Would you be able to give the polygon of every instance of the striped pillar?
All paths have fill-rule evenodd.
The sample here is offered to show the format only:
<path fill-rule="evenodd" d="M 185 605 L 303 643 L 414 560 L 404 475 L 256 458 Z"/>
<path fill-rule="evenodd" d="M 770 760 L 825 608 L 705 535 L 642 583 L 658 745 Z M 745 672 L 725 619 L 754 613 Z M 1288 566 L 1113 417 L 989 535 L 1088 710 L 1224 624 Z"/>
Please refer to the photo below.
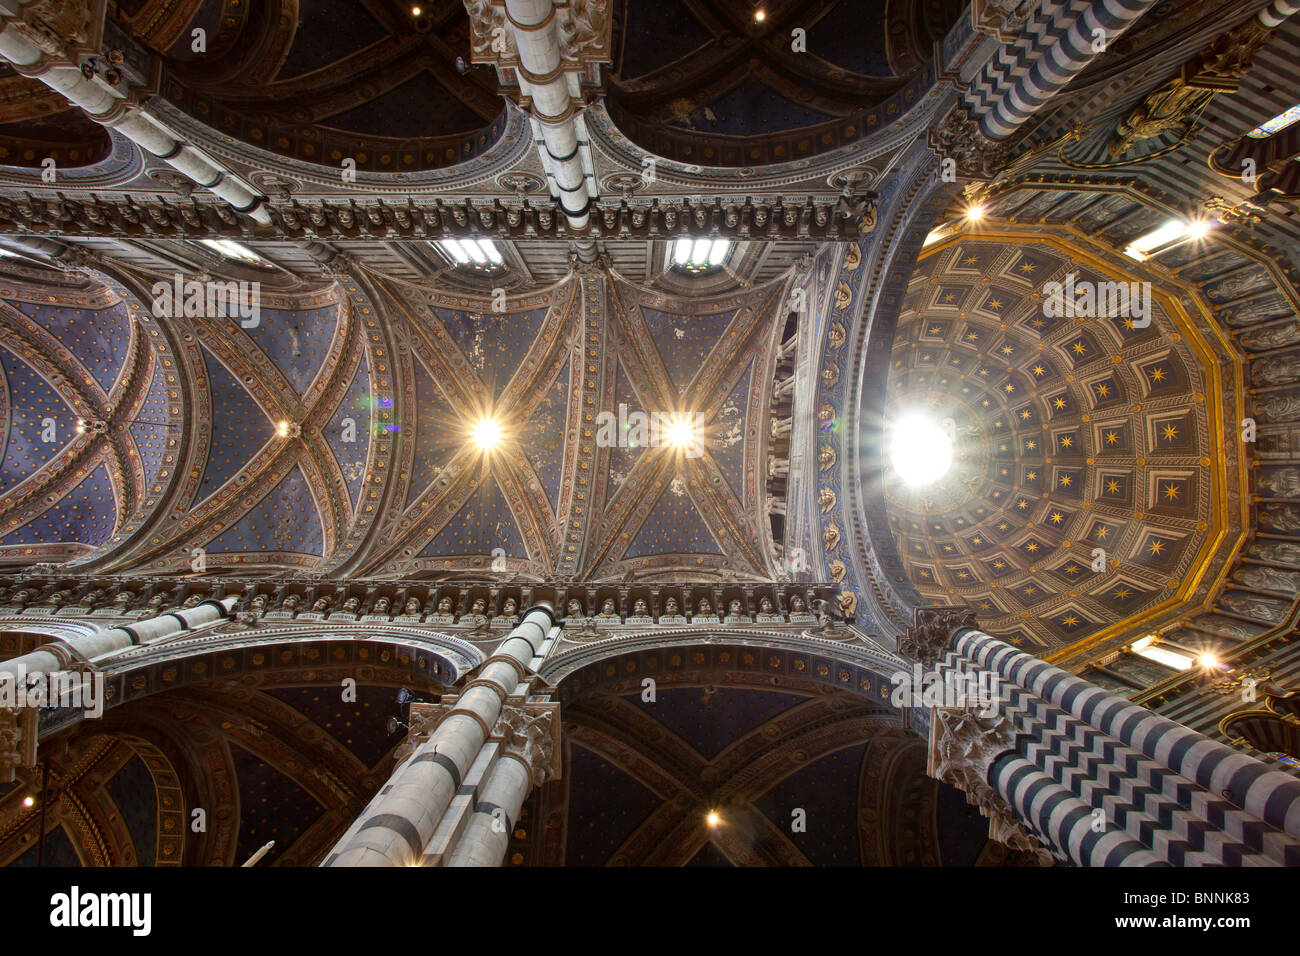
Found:
<path fill-rule="evenodd" d="M 161 614 L 156 617 L 78 637 L 45 645 L 25 655 L 0 663 L 0 680 L 21 679 L 29 674 L 58 672 L 74 662 L 93 662 L 133 646 L 152 643 L 229 618 L 238 600 L 236 595 L 217 600 L 205 600 L 194 607 Z"/>
<path fill-rule="evenodd" d="M 962 100 L 973 118 L 977 119 L 984 136 L 994 141 L 1005 139 L 1066 86 L 1101 53 L 1093 52 L 1094 37 L 1103 37 L 1108 46 L 1136 22 L 1157 0 L 1071 0 L 1043 4 L 1018 39 L 1001 47 L 973 80 Z"/>
<path fill-rule="evenodd" d="M 441 820 L 477 761 L 502 712 L 506 700 L 526 678 L 533 658 L 555 622 L 554 610 L 547 604 L 539 604 L 526 612 L 521 621 L 480 668 L 429 737 L 412 754 L 338 842 L 322 866 L 399 866 L 418 865 Z"/>
<path fill-rule="evenodd" d="M 989 765 L 986 781 L 1040 839 L 1059 855 L 1084 865 L 1300 865 L 1300 782 L 1238 751 L 1132 703 L 973 628 L 963 628 L 935 664 L 940 673 L 955 672 L 967 681 L 996 676 L 998 718 L 1010 722 L 1014 744 Z M 1102 828 L 1091 837 L 1094 820 Z"/>
<path fill-rule="evenodd" d="M 513 830 L 524 802 L 533 785 L 532 770 L 526 762 L 507 751 L 494 765 L 482 787 L 470 818 L 454 849 L 446 861 L 446 865 L 455 867 L 478 866 L 492 867 L 501 865 Z"/>

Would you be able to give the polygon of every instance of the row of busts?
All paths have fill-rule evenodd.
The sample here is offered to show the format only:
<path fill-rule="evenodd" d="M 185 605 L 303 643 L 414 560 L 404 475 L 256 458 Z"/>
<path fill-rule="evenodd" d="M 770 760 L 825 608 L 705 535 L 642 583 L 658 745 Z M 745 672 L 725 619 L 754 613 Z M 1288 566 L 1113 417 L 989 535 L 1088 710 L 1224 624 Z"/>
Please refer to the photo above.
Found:
<path fill-rule="evenodd" d="M 118 614 L 126 614 L 137 602 L 139 596 L 134 590 L 120 589 L 113 594 L 111 600 L 107 599 L 107 588 L 93 588 L 73 602 L 73 589 L 57 589 L 42 600 L 38 601 L 40 589 L 22 587 L 7 595 L 0 588 L 0 596 L 10 608 L 20 611 L 35 607 L 51 609 L 57 611 L 71 608 L 87 614 L 102 608 L 107 608 Z M 143 617 L 157 616 L 170 603 L 175 601 L 175 595 L 160 591 L 151 596 L 143 608 Z M 208 594 L 196 593 L 188 596 L 180 604 L 180 609 L 189 609 L 208 599 Z"/>
<path fill-rule="evenodd" d="M 676 598 L 669 596 L 664 601 L 662 617 L 681 617 L 681 608 Z M 711 602 L 706 596 L 698 600 L 694 614 L 698 617 L 709 617 L 716 614 Z M 606 598 L 597 617 L 602 618 L 616 618 L 620 616 L 614 599 Z M 648 604 L 644 599 L 638 598 L 633 603 L 631 617 L 638 618 L 650 617 L 651 613 Z M 575 598 L 566 603 L 566 616 L 571 618 L 587 616 L 582 603 Z M 747 617 L 743 602 L 733 599 L 727 606 L 727 617 Z M 765 616 L 779 614 L 769 597 L 761 597 L 759 604 L 758 613 Z M 798 595 L 793 595 L 790 600 L 790 614 L 806 614 L 806 602 Z"/>
<path fill-rule="evenodd" d="M 303 609 L 304 599 L 300 594 L 290 592 L 279 606 L 279 611 L 295 614 Z M 393 612 L 394 601 L 387 596 L 379 596 L 367 614 L 378 616 L 388 616 Z M 362 599 L 355 594 L 345 599 L 338 609 L 338 613 L 356 615 L 361 612 Z M 249 603 L 248 610 L 259 615 L 267 610 L 271 595 L 264 592 L 255 595 Z M 405 602 L 400 611 L 402 616 L 418 617 L 425 611 L 419 599 L 412 597 Z M 333 611 L 333 598 L 325 595 L 315 600 L 308 609 L 312 613 L 324 614 Z M 453 616 L 453 599 L 445 595 L 438 602 L 432 613 L 441 616 Z M 487 603 L 485 598 L 475 598 L 471 605 L 470 614 L 483 616 L 487 615 Z M 509 596 L 502 606 L 502 616 L 513 617 L 518 612 L 518 602 Z"/>

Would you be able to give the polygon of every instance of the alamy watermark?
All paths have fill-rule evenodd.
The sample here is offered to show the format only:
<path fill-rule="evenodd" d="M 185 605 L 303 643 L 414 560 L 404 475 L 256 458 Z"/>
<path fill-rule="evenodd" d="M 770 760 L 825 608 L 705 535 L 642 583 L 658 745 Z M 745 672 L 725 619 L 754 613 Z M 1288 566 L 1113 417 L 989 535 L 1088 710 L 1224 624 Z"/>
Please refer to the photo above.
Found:
<path fill-rule="evenodd" d="M 256 328 L 260 323 L 260 281 L 200 281 L 196 279 L 186 279 L 178 272 L 171 283 L 160 281 L 151 286 L 153 316 L 162 317 L 221 318 L 228 317 L 237 320 L 243 329 Z"/>
<path fill-rule="evenodd" d="M 16 673 L 0 673 L 0 708 L 11 709 L 35 708 L 40 709 L 63 708 L 83 710 L 87 719 L 99 719 L 104 712 L 105 690 L 104 674 L 100 672 L 88 673 L 61 671 L 50 673 L 27 673 L 25 666 L 20 663 L 10 665 Z"/>
<path fill-rule="evenodd" d="M 999 702 L 999 677 L 995 672 L 983 671 L 973 674 L 952 671 L 942 672 L 924 670 L 919 662 L 910 671 L 896 671 L 890 678 L 894 688 L 889 701 L 897 708 L 935 707 L 976 709 L 980 717 L 991 717 L 996 715 Z"/>
<path fill-rule="evenodd" d="M 597 426 L 596 444 L 600 447 L 638 448 L 659 447 L 676 447 L 682 449 L 686 458 L 700 458 L 704 453 L 703 441 L 705 418 L 704 412 L 676 413 L 629 411 L 626 403 L 620 403 L 617 412 L 603 411 L 596 416 Z"/>
<path fill-rule="evenodd" d="M 1135 330 L 1150 327 L 1152 317 L 1152 291 L 1150 282 L 1130 282 L 1116 281 L 1094 282 L 1087 280 L 1076 281 L 1075 273 L 1067 273 L 1064 283 L 1053 281 L 1044 284 L 1043 315 L 1048 318 L 1090 318 L 1105 317 L 1130 319 Z"/>

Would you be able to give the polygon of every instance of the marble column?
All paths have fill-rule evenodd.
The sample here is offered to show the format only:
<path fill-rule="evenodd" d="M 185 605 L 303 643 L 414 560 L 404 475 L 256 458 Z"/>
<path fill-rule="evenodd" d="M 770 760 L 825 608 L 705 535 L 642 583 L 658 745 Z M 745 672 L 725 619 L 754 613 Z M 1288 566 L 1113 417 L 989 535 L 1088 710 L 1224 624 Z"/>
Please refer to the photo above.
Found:
<path fill-rule="evenodd" d="M 958 787 L 991 820 L 990 835 L 1020 849 L 1044 850 L 1057 860 L 1092 866 L 1300 865 L 1300 780 L 1019 650 L 975 628 L 973 615 L 962 608 L 922 608 L 900 649 L 954 686 L 991 688 L 991 700 L 948 700 L 931 710 L 929 775 Z"/>
<path fill-rule="evenodd" d="M 413 751 L 328 856 L 322 866 L 405 866 L 426 864 L 427 849 L 435 842 L 450 849 L 464 824 L 443 825 L 454 800 L 465 786 L 476 786 L 494 769 L 496 744 L 487 747 L 510 699 L 527 696 L 527 680 L 534 657 L 554 625 L 555 611 L 544 602 L 526 611 L 520 623 L 475 672 L 459 695 L 419 716 L 425 726 L 417 728 L 414 713 L 411 730 L 416 740 L 424 728 L 432 731 Z M 463 814 L 452 813 L 454 819 L 463 820 Z"/>

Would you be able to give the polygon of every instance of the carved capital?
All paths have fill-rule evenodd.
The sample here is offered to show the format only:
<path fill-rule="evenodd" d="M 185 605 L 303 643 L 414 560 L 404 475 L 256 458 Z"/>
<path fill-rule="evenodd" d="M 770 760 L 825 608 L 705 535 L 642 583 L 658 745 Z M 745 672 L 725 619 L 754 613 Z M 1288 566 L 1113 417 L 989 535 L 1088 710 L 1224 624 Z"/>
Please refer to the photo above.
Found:
<path fill-rule="evenodd" d="M 951 648 L 954 635 L 958 630 L 976 627 L 975 613 L 970 609 L 963 607 L 917 607 L 914 611 L 914 624 L 899 641 L 898 648 L 900 652 L 917 661 L 927 664 L 939 659 L 945 651 Z"/>
<path fill-rule="evenodd" d="M 1006 146 L 988 139 L 980 130 L 978 124 L 962 106 L 958 105 L 952 109 L 939 126 L 928 133 L 927 144 L 939 157 L 941 162 L 950 159 L 955 163 L 955 174 L 958 178 L 988 180 L 993 179 L 1006 163 L 1008 158 L 1008 150 Z"/>
<path fill-rule="evenodd" d="M 15 770 L 20 767 L 29 768 L 36 766 L 37 740 L 37 722 L 40 711 L 36 708 L 18 708 L 0 707 L 0 783 L 12 783 L 15 779 Z"/>
<path fill-rule="evenodd" d="M 1032 12 L 1036 5 L 1036 0 L 972 0 L 971 11 L 973 28 L 980 33 L 996 37 L 1004 43 L 1010 43 L 1020 35 Z"/>
<path fill-rule="evenodd" d="M 927 773 L 932 777 L 965 792 L 969 803 L 977 807 L 990 822 L 989 837 L 1013 849 L 1033 853 L 1041 865 L 1051 865 L 1052 857 L 1038 839 L 1027 830 L 1011 808 L 994 790 L 988 780 L 990 767 L 1001 755 L 1014 749 L 1015 727 L 1003 713 L 989 718 L 973 707 L 955 708 L 938 707 L 932 708 Z"/>
<path fill-rule="evenodd" d="M 519 705 L 505 704 L 492 736 L 502 741 L 503 753 L 520 760 L 530 770 L 533 786 L 539 786 L 551 779 L 559 778 L 561 770 L 561 750 L 559 736 L 558 704 L 550 703 Z"/>

